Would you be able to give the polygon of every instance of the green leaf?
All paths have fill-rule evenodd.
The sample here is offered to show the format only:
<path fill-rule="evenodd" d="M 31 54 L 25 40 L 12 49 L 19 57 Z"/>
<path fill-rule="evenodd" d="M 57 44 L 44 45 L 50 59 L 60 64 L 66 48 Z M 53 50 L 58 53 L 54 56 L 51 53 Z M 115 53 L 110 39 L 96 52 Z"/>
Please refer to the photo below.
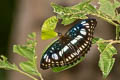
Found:
<path fill-rule="evenodd" d="M 77 19 L 74 18 L 70 19 L 68 18 L 64 18 L 61 23 L 62 24 L 67 25 L 72 23 Z"/>
<path fill-rule="evenodd" d="M 24 57 L 30 59 L 28 60 L 33 60 L 34 54 L 33 48 L 30 48 L 26 46 L 16 45 L 14 45 L 13 48 L 13 52 L 14 52 Z"/>
<path fill-rule="evenodd" d="M 60 15 L 70 15 L 76 13 L 74 12 L 78 12 L 78 10 L 67 7 L 64 7 L 60 5 L 54 4 L 56 3 L 51 3 L 52 9 L 53 7 L 54 12 Z"/>
<path fill-rule="evenodd" d="M 27 47 L 31 49 L 31 51 L 32 49 L 35 54 L 34 50 L 37 44 L 37 41 L 35 40 L 30 40 L 28 39 L 26 43 L 27 43 L 26 46 Z"/>
<path fill-rule="evenodd" d="M 28 39 L 26 43 L 28 44 L 22 45 L 14 45 L 13 48 L 13 52 L 14 52 L 32 61 L 34 59 L 35 55 L 35 48 L 37 43 L 35 39 L 36 37 L 36 33 L 32 32 L 34 33 L 32 33 L 29 35 L 27 36 L 32 39 Z"/>
<path fill-rule="evenodd" d="M 30 37 L 28 38 L 35 39 L 36 38 L 36 34 L 37 33 L 33 32 L 27 36 Z"/>
<path fill-rule="evenodd" d="M 110 16 L 114 17 L 115 15 L 115 11 L 113 7 L 113 4 L 109 1 L 111 0 L 99 0 L 100 4 L 100 6 L 99 10 L 104 13 L 108 15 L 109 16 Z"/>
<path fill-rule="evenodd" d="M 120 7 L 120 2 L 116 0 L 114 0 L 113 8 L 114 6 L 116 17 L 115 15 L 114 20 L 118 21 L 120 24 L 120 14 L 118 14 L 118 11 L 117 13 L 116 8 Z"/>
<path fill-rule="evenodd" d="M 90 4 L 88 4 L 92 1 L 91 0 L 87 0 L 87 1 L 82 2 L 74 6 L 69 7 L 65 7 L 58 5 L 54 3 L 51 3 L 51 5 L 54 10 L 54 12 L 58 14 L 58 18 L 61 19 L 62 19 L 62 24 L 67 25 L 73 23 L 75 20 L 80 19 L 85 19 L 89 17 L 85 16 L 91 13 L 96 13 L 97 12 L 95 8 Z"/>
<path fill-rule="evenodd" d="M 56 16 L 60 19 L 62 19 L 61 25 L 62 24 L 67 25 L 73 23 L 76 19 L 75 18 L 71 18 L 71 16 L 65 15 L 60 15 Z"/>
<path fill-rule="evenodd" d="M 120 2 L 116 0 L 114 0 L 114 3 L 113 6 L 115 10 L 117 8 L 120 7 Z"/>
<path fill-rule="evenodd" d="M 116 59 L 111 57 L 113 57 L 113 55 L 117 54 L 117 51 L 115 47 L 110 44 L 106 43 L 100 43 L 96 44 L 98 45 L 98 50 L 99 50 L 101 54 L 100 53 L 99 66 L 102 72 L 104 78 L 106 78 L 109 74 L 114 64 L 115 60 Z"/>
<path fill-rule="evenodd" d="M 119 22 L 120 24 L 120 14 L 119 14 L 113 19 Z"/>
<path fill-rule="evenodd" d="M 73 12 L 78 12 L 78 10 L 70 9 L 69 7 L 65 7 L 58 5 L 54 3 L 51 3 L 51 5 L 53 8 L 55 13 L 59 14 L 58 17 L 58 18 L 63 20 L 62 21 L 61 23 L 65 25 L 66 25 L 70 24 L 76 20 L 76 19 L 71 17 L 71 14 L 75 13 Z"/>
<path fill-rule="evenodd" d="M 14 64 L 10 64 L 12 63 L 8 62 L 6 57 L 4 56 L 0 56 L 1 57 L 0 60 L 0 68 L 7 69 L 17 70 L 19 68 Z"/>
<path fill-rule="evenodd" d="M 42 31 L 41 35 L 41 38 L 44 40 L 56 37 L 58 34 L 54 31 L 56 27 L 58 20 L 56 17 L 57 16 L 53 16 L 49 18 L 44 22 L 44 25 L 43 23 L 42 27 L 41 31 L 42 29 L 41 33 Z"/>
<path fill-rule="evenodd" d="M 69 7 L 65 7 L 58 5 L 54 3 L 51 3 L 51 5 L 54 10 L 54 12 L 60 15 L 70 15 L 80 13 L 83 13 L 84 11 L 85 14 L 84 10 L 91 10 L 89 11 L 93 10 L 91 11 L 96 10 L 93 6 L 89 4 L 91 1 L 92 0 L 87 0 L 89 1 L 80 2 L 79 4 Z M 83 11 L 83 12 L 82 12 L 82 11 Z"/>
<path fill-rule="evenodd" d="M 69 66 L 57 67 L 52 68 L 52 71 L 55 72 L 60 72 L 73 67 L 80 63 L 80 62 L 84 60 L 85 57 L 83 56 L 79 59 L 81 60 L 79 60 L 75 63 L 72 65 L 70 64 Z"/>
<path fill-rule="evenodd" d="M 94 37 L 92 40 L 92 44 L 94 44 L 98 42 L 99 41 L 104 40 L 101 38 Z"/>
<path fill-rule="evenodd" d="M 49 31 L 45 30 L 47 31 L 43 31 L 41 36 L 42 40 L 45 40 L 53 38 L 57 36 L 59 34 L 53 31 Z"/>
<path fill-rule="evenodd" d="M 2 56 L 0 58 L 0 68 L 9 69 L 11 69 L 19 72 L 35 80 L 36 80 L 38 79 L 33 76 L 34 75 L 39 76 L 42 80 L 42 77 L 40 73 L 38 72 L 37 65 L 37 61 L 36 63 L 37 59 L 37 55 L 36 57 L 35 52 L 36 42 L 37 44 L 35 37 L 36 39 L 36 33 L 33 33 L 27 36 L 29 37 L 26 43 L 28 44 L 22 45 L 14 45 L 13 47 L 13 51 L 18 54 L 28 59 L 26 62 L 21 62 L 19 65 L 21 69 L 20 69 L 14 64 L 12 64 L 8 62 L 6 57 Z"/>
<path fill-rule="evenodd" d="M 33 75 L 38 75 L 34 65 L 33 66 L 33 62 L 29 61 L 25 61 L 27 62 L 22 62 L 19 64 L 21 69 L 26 72 Z"/>
<path fill-rule="evenodd" d="M 115 14 L 116 7 L 117 9 L 120 5 L 120 3 L 118 1 L 114 0 L 114 3 L 110 2 L 110 0 L 99 0 L 100 4 L 100 6 L 99 10 L 113 19 L 116 17 L 116 12 Z"/>
<path fill-rule="evenodd" d="M 78 19 L 84 19 L 88 18 L 85 14 L 79 13 L 80 14 L 69 15 L 71 16 L 65 15 L 61 15 L 57 16 L 61 19 L 62 19 L 61 25 L 62 24 L 67 25 L 72 23 Z"/>
<path fill-rule="evenodd" d="M 91 1 L 84 1 L 86 2 L 82 2 L 78 4 L 71 7 L 72 9 L 76 9 L 81 13 L 88 14 L 92 13 L 96 13 L 97 11 L 95 7 L 90 4 Z"/>

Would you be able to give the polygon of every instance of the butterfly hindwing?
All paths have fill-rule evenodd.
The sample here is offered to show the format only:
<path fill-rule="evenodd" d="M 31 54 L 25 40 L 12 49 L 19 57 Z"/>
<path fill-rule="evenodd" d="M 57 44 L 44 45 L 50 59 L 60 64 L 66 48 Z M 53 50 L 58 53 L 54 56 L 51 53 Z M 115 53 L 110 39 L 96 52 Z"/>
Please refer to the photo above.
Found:
<path fill-rule="evenodd" d="M 80 57 L 85 55 L 85 53 L 87 53 L 91 46 L 91 41 L 93 37 L 94 30 L 96 26 L 97 23 L 95 19 L 84 19 L 86 20 L 82 20 L 77 24 L 68 30 L 63 37 L 62 37 L 56 41 L 47 49 L 43 55 L 41 60 L 40 67 L 43 69 L 47 69 L 51 67 L 58 67 L 67 65 L 75 63 L 76 61 L 80 59 Z"/>

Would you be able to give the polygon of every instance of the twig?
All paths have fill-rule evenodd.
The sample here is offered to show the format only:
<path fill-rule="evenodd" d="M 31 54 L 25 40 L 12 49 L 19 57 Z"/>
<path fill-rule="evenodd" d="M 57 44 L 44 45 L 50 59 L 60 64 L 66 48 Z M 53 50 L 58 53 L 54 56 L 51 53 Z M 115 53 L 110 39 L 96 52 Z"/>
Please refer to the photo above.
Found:
<path fill-rule="evenodd" d="M 33 79 L 34 80 L 38 80 L 38 79 L 31 75 L 27 73 L 20 70 L 21 69 L 16 69 L 16 71 L 17 71 Z"/>

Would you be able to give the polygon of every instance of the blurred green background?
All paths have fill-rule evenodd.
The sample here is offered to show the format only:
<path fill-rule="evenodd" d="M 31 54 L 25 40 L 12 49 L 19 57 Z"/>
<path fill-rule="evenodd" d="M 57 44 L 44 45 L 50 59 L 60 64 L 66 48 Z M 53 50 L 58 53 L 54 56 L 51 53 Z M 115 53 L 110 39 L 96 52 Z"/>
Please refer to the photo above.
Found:
<path fill-rule="evenodd" d="M 15 0 L 1 0 L 0 3 L 0 54 L 2 54 L 6 56 L 8 56 L 8 46 L 10 38 L 11 28 L 13 20 L 13 13 L 15 9 Z M 6 75 L 6 72 L 4 70 L 0 70 L 0 80 L 6 80 L 6 76 L 5 78 Z"/>

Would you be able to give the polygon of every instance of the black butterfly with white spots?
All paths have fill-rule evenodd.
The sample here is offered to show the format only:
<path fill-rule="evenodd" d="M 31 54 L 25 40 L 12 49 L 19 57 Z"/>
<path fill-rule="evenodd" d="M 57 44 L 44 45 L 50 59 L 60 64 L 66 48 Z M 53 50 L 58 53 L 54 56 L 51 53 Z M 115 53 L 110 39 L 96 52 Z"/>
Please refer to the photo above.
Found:
<path fill-rule="evenodd" d="M 77 62 L 77 60 L 79 60 L 81 56 L 84 56 L 89 50 L 91 46 L 92 42 L 93 35 L 95 27 L 96 27 L 97 23 L 96 19 L 85 19 L 83 20 L 82 20 L 74 26 L 67 31 L 64 36 L 61 37 L 56 41 L 45 51 L 43 55 L 40 63 L 40 67 L 45 70 L 46 69 L 52 68 L 55 67 L 59 67 L 68 65 L 73 64 Z"/>

